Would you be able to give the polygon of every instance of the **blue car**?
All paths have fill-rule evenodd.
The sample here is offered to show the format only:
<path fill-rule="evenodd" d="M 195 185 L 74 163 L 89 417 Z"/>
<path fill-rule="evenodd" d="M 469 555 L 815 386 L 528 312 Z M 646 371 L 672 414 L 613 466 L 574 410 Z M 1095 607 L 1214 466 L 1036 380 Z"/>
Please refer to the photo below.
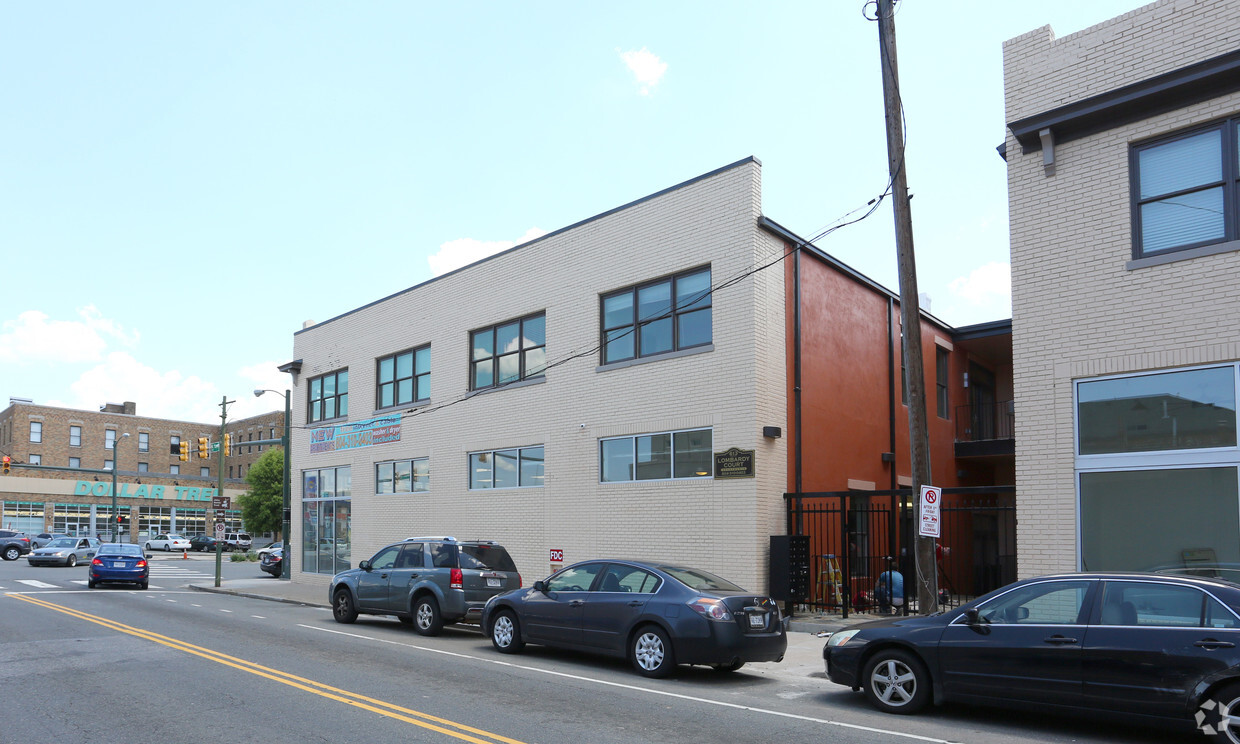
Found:
<path fill-rule="evenodd" d="M 88 583 L 89 588 L 93 588 L 99 583 L 112 582 L 133 583 L 145 591 L 149 585 L 149 564 L 140 545 L 130 544 L 105 543 L 100 546 L 89 568 Z"/>
<path fill-rule="evenodd" d="M 722 672 L 732 672 L 749 662 L 779 662 L 787 649 L 786 626 L 773 598 L 749 591 L 705 571 L 669 564 L 612 560 L 596 560 L 570 566 L 528 588 L 518 589 L 492 597 L 483 611 L 482 628 L 499 652 L 516 654 L 527 642 L 628 658 L 638 673 L 650 677 L 666 677 L 679 664 L 708 665 Z"/>

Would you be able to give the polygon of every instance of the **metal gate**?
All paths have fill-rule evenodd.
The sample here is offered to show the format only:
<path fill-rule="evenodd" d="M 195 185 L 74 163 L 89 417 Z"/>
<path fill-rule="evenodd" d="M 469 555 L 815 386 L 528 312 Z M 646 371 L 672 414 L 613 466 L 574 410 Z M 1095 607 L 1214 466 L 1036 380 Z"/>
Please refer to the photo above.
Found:
<path fill-rule="evenodd" d="M 891 611 L 908 613 L 916 600 L 915 563 L 915 502 L 911 488 L 885 491 L 852 491 L 785 494 L 788 534 L 809 536 L 809 584 L 807 596 L 793 599 L 792 604 L 847 616 L 850 611 Z M 940 606 L 951 607 L 1016 580 L 1016 537 L 1015 492 L 1014 486 L 979 488 L 944 488 L 941 510 L 941 537 L 936 544 Z M 902 576 L 905 597 L 892 598 L 885 588 L 894 582 L 882 575 L 889 570 Z"/>

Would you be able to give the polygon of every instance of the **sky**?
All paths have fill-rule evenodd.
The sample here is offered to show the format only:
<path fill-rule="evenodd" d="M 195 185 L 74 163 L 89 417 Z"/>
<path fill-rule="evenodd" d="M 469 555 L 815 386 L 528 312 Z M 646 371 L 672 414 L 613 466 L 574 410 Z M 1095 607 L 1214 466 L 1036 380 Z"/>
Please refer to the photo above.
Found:
<path fill-rule="evenodd" d="M 878 39 L 872 4 L 857 0 L 662 2 L 283 2 L 81 3 L 0 1 L 0 395 L 90 411 L 110 402 L 135 401 L 139 416 L 217 423 L 225 396 L 230 420 L 283 408 L 279 395 L 254 398 L 253 388 L 286 390 L 291 379 L 275 368 L 292 359 L 293 333 L 484 257 L 750 156 L 763 163 L 763 213 L 804 238 L 814 237 L 883 192 L 888 180 Z M 1011 317 L 1005 164 L 994 149 L 1005 139 L 1001 43 L 1046 24 L 1059 38 L 1142 6 L 1138 0 L 1049 0 L 1033 5 L 934 0 L 899 0 L 895 18 L 919 291 L 930 296 L 929 312 L 955 327 Z M 899 291 L 892 212 L 889 199 L 869 217 L 817 242 L 819 248 L 890 289 Z"/>

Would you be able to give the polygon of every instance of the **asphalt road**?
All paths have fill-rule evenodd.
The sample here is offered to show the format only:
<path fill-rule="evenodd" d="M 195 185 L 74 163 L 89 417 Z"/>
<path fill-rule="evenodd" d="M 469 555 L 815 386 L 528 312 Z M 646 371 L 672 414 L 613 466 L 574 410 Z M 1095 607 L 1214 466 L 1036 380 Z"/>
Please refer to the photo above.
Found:
<path fill-rule="evenodd" d="M 85 569 L 32 568 L 21 561 L 0 565 L 0 744 L 223 741 L 356 742 L 594 743 L 671 742 L 834 742 L 898 744 L 904 742 L 1169 742 L 1173 733 L 1065 718 L 964 707 L 945 707 L 917 717 L 886 716 L 870 709 L 861 696 L 827 682 L 818 668 L 761 663 L 724 676 L 706 668 L 684 668 L 669 680 L 649 680 L 635 674 L 626 662 L 534 647 L 517 656 L 500 655 L 473 629 L 449 628 L 438 638 L 422 638 L 390 618 L 362 618 L 354 625 L 337 625 L 325 609 L 186 590 L 185 585 L 214 575 L 214 561 L 158 558 L 154 561 L 151 590 L 84 587 Z M 257 565 L 223 562 L 226 579 L 259 575 Z M 821 640 L 799 633 L 793 642 L 821 647 Z"/>

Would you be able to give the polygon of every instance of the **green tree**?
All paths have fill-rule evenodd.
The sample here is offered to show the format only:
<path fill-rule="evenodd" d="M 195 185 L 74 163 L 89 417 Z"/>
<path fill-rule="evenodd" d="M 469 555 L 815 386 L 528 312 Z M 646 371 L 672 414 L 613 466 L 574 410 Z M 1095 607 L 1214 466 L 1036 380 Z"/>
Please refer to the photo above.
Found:
<path fill-rule="evenodd" d="M 239 497 L 238 502 L 241 508 L 241 516 L 246 529 L 254 533 L 272 532 L 278 534 L 282 527 L 283 497 L 283 473 L 284 453 L 282 449 L 272 448 L 263 454 L 252 466 L 245 476 L 250 488 L 248 492 Z"/>

